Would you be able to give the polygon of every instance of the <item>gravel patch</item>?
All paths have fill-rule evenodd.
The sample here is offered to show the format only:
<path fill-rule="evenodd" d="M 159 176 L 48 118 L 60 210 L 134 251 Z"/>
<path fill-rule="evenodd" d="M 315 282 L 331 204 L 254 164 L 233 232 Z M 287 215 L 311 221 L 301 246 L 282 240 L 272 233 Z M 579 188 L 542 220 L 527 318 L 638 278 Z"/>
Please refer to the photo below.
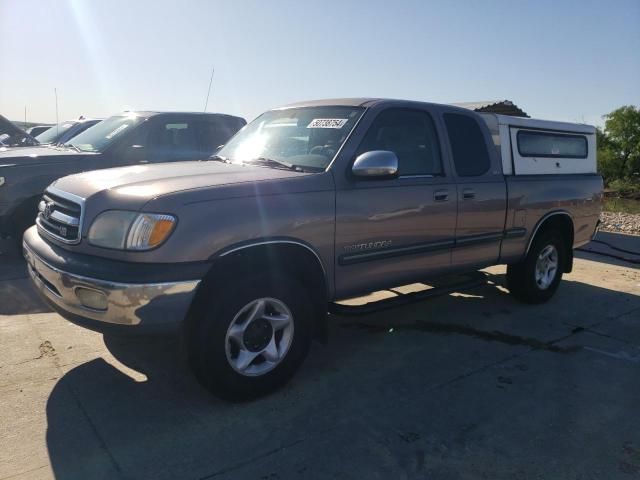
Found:
<path fill-rule="evenodd" d="M 600 230 L 611 232 L 640 235 L 640 214 L 633 214 L 617 212 L 618 213 L 608 212 L 602 212 L 600 218 L 601 222 Z"/>

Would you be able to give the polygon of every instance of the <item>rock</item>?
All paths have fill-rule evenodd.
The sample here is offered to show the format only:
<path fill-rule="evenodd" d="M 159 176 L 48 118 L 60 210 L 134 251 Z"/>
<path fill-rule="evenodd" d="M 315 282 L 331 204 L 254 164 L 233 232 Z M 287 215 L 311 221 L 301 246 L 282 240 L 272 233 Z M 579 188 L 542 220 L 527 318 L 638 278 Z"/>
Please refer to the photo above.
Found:
<path fill-rule="evenodd" d="M 633 214 L 617 212 L 602 212 L 600 218 L 601 221 L 600 230 L 604 231 L 638 235 L 640 235 L 640 214 Z"/>

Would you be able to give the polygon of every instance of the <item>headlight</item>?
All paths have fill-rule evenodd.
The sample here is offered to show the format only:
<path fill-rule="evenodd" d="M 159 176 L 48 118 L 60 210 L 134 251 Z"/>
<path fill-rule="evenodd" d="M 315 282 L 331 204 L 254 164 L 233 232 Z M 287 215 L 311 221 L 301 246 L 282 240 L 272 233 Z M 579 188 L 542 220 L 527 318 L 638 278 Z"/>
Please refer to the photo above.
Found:
<path fill-rule="evenodd" d="M 93 245 L 107 248 L 131 250 L 146 250 L 156 247 L 165 241 L 172 232 L 176 222 L 176 218 L 170 215 L 162 214 L 140 213 L 125 211 L 112 210 L 101 213 L 93 222 L 89 230 L 88 237 L 89 242 Z"/>

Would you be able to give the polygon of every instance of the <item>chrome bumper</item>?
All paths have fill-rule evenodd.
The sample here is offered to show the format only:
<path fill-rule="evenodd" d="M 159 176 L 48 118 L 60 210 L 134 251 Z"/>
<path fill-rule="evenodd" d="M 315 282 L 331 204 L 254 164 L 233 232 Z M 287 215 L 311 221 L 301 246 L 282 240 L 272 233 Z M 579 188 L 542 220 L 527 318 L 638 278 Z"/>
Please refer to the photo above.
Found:
<path fill-rule="evenodd" d="M 34 253 L 27 245 L 23 243 L 23 252 L 28 265 L 29 274 L 36 287 L 46 299 L 50 302 L 63 314 L 70 314 L 68 318 L 73 321 L 78 317 L 108 324 L 132 326 L 170 327 L 180 323 L 184 318 L 193 299 L 200 280 L 146 284 L 132 283 L 120 283 L 84 277 L 65 272 L 49 265 Z M 82 304 L 77 294 L 79 288 L 92 290 L 106 297 L 105 308 L 101 309 L 90 308 Z"/>

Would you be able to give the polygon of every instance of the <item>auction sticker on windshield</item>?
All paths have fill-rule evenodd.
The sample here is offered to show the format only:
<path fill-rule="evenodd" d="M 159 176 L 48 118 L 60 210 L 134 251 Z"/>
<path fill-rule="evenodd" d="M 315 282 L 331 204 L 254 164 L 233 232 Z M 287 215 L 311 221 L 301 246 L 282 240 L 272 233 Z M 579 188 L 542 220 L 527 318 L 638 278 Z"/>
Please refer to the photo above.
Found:
<path fill-rule="evenodd" d="M 308 124 L 307 128 L 319 128 L 340 129 L 347 123 L 348 119 L 330 118 L 320 118 L 318 119 L 314 119 Z"/>

